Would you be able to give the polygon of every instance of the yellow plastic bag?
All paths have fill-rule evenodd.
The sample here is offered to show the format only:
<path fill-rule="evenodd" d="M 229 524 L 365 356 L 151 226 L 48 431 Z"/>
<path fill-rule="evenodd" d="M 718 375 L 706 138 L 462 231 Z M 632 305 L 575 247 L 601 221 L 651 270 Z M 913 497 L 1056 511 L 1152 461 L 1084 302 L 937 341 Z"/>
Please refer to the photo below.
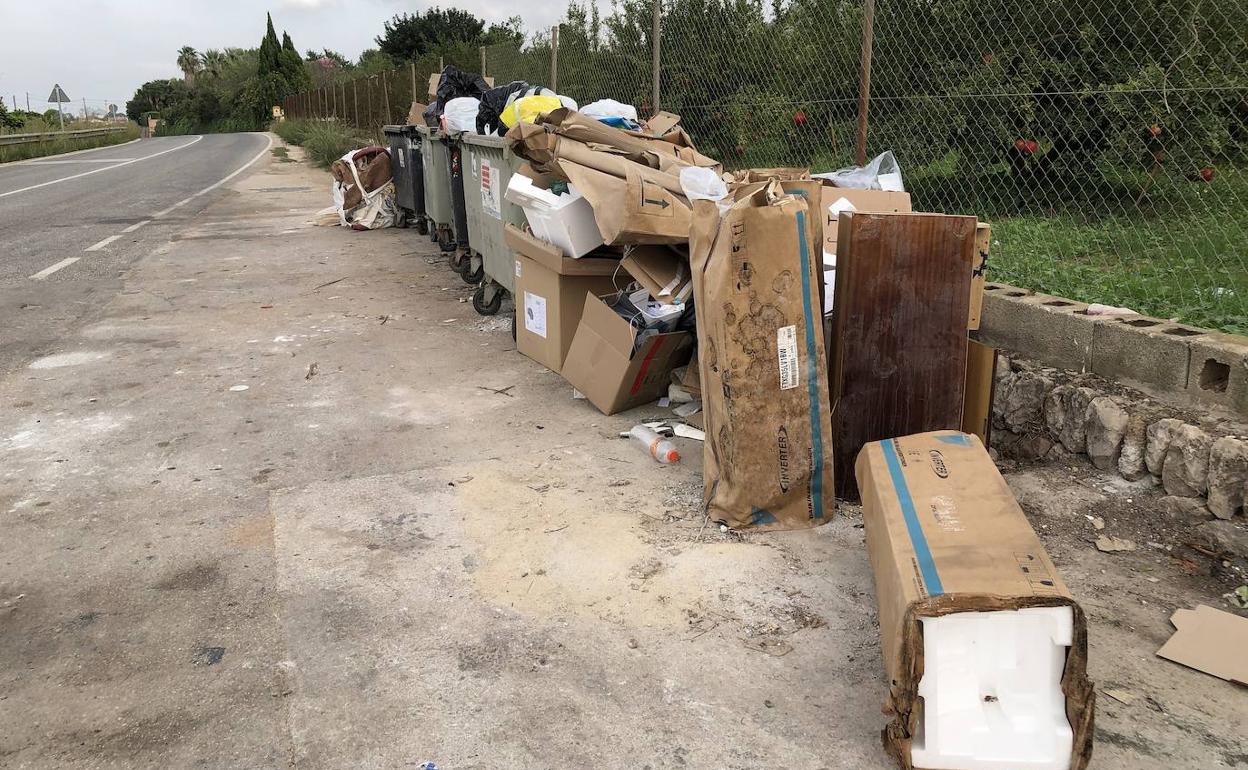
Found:
<path fill-rule="evenodd" d="M 563 106 L 561 101 L 557 96 L 543 95 L 533 95 L 518 99 L 504 109 L 501 118 L 503 124 L 509 128 L 514 127 L 518 122 L 534 123 L 539 115 L 550 112 Z"/>

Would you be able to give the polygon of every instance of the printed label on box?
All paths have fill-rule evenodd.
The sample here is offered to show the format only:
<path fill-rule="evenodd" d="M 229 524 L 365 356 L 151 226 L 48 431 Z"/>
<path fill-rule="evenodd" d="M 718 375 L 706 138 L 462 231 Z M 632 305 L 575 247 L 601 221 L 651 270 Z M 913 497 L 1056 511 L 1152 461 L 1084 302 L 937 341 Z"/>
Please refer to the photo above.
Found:
<path fill-rule="evenodd" d="M 480 163 L 480 172 L 481 194 L 483 209 L 496 219 L 501 219 L 501 201 L 499 179 L 489 162 L 483 159 Z"/>
<path fill-rule="evenodd" d="M 547 318 L 546 311 L 547 301 L 544 297 L 525 291 L 524 296 L 525 315 L 524 324 L 526 330 L 545 339 L 547 335 Z"/>
<path fill-rule="evenodd" d="M 522 268 L 521 267 L 521 260 L 515 260 L 515 275 L 517 278 L 521 277 Z"/>
<path fill-rule="evenodd" d="M 406 168 L 405 159 L 407 154 L 405 150 L 400 150 L 397 154 L 399 164 L 400 168 Z"/>
<path fill-rule="evenodd" d="M 796 329 L 795 325 L 778 328 L 777 336 L 778 364 L 781 390 L 787 390 L 798 386 L 798 358 Z"/>

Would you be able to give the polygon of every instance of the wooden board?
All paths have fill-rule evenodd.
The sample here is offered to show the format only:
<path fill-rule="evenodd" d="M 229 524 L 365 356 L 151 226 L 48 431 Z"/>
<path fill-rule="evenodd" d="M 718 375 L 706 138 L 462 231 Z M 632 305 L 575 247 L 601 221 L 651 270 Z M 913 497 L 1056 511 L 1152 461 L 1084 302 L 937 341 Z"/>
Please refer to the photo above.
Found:
<path fill-rule="evenodd" d="M 991 430 L 991 418 L 994 395 L 997 355 L 996 349 L 972 339 L 968 341 L 966 381 L 962 426 L 963 432 L 977 435 L 985 446 L 990 446 Z"/>
<path fill-rule="evenodd" d="M 974 217 L 933 214 L 846 213 L 839 223 L 837 264 L 829 384 L 833 406 L 832 419 L 837 495 L 850 501 L 859 498 L 853 468 L 858 451 L 868 442 L 935 430 L 962 428 L 967 360 L 967 324 L 977 221 Z"/>

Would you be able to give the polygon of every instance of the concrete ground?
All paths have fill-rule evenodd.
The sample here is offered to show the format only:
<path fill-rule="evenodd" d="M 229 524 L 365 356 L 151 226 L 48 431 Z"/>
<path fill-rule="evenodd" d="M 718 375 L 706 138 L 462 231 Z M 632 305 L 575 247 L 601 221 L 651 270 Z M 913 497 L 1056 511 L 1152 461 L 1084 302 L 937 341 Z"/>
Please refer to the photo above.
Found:
<path fill-rule="evenodd" d="M 3 375 L 0 390 L 0 766 L 16 768 L 197 767 L 403 768 L 432 759 L 442 768 L 889 768 L 878 739 L 884 690 L 872 583 L 856 509 L 817 530 L 738 537 L 704 526 L 700 518 L 700 447 L 681 438 L 684 463 L 661 467 L 616 434 L 659 407 L 604 418 L 552 373 L 515 352 L 505 320 L 474 315 L 466 287 L 427 241 L 409 229 L 361 233 L 308 226 L 309 214 L 328 204 L 328 176 L 302 163 L 270 162 L 239 178 L 121 273 L 118 291 Z M 1010 474 L 1024 504 L 1091 621 L 1091 677 L 1121 699 L 1100 696 L 1094 769 L 1248 767 L 1248 692 L 1156 657 L 1174 608 L 1223 603 L 1216 582 L 1180 570 L 1161 543 L 1121 555 L 1097 552 L 1088 513 L 1107 519 L 1156 497 L 1152 490 L 1116 486 L 1085 468 L 1040 467 Z"/>

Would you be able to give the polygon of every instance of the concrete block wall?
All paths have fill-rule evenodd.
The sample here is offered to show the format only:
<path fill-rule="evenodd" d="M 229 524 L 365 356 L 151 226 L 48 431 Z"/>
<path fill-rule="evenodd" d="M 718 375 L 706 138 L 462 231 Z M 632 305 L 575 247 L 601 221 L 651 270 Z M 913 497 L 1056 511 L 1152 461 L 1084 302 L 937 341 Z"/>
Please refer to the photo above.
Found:
<path fill-rule="evenodd" d="M 1087 304 L 994 282 L 986 284 L 979 340 L 1053 367 L 1079 373 L 1090 373 L 1137 388 L 1150 395 L 1175 402 L 1218 408 L 1248 419 L 1248 337 L 1224 334 L 1185 324 L 1140 315 L 1120 316 L 1088 316 Z"/>

